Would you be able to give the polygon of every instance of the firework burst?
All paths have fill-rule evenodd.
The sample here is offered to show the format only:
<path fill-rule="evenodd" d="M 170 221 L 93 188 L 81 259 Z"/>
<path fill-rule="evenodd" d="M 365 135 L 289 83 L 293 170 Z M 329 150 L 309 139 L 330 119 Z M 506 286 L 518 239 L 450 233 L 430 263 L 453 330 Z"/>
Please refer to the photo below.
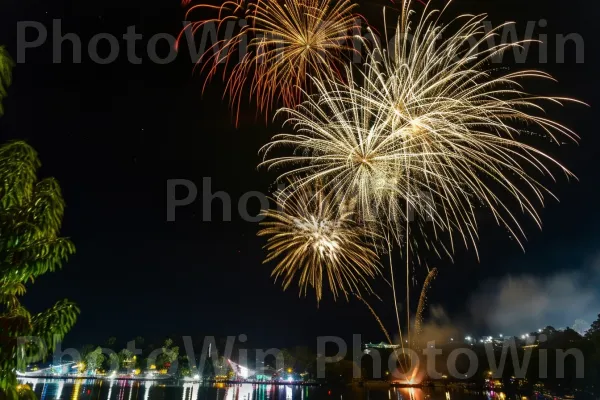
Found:
<path fill-rule="evenodd" d="M 336 193 L 336 197 L 342 201 L 352 201 L 356 208 L 356 216 L 360 223 L 372 226 L 373 231 L 379 231 L 386 241 L 397 241 L 401 239 L 407 216 L 417 208 L 422 216 L 436 211 L 418 190 L 413 190 L 411 196 L 406 196 L 410 182 L 405 172 L 410 158 L 416 159 L 417 155 L 403 151 L 402 144 L 396 137 L 392 124 L 388 122 L 387 110 L 370 107 L 370 103 L 364 101 L 364 93 L 334 79 L 324 80 L 314 79 L 315 95 L 307 95 L 305 101 L 296 108 L 279 110 L 287 115 L 286 125 L 294 129 L 294 133 L 276 135 L 271 142 L 262 148 L 264 160 L 261 166 L 283 171 L 279 178 L 292 181 L 285 191 L 292 193 L 318 181 L 324 190 L 330 193 Z M 291 155 L 275 156 L 281 147 L 293 150 Z M 444 223 L 443 218 L 434 218 L 434 222 Z"/>
<path fill-rule="evenodd" d="M 279 260 L 272 273 L 276 280 L 280 277 L 285 291 L 297 277 L 301 295 L 306 295 L 309 286 L 315 289 L 317 301 L 321 301 L 323 288 L 327 280 L 335 299 L 341 294 L 348 298 L 350 293 L 371 292 L 368 279 L 375 278 L 379 273 L 379 263 L 377 254 L 364 239 L 373 235 L 355 222 L 353 212 L 323 194 L 322 190 L 311 191 L 306 189 L 297 191 L 289 197 L 280 192 L 276 199 L 277 208 L 262 212 L 268 221 L 261 223 L 263 228 L 257 235 L 268 236 L 266 248 L 269 252 L 265 262 Z"/>
<path fill-rule="evenodd" d="M 186 20 L 193 21 L 186 25 L 179 35 L 176 42 L 176 49 L 180 48 L 182 39 L 186 37 L 188 41 L 193 42 L 193 38 L 200 33 L 202 42 L 214 36 L 215 41 L 200 54 L 196 62 L 196 67 L 207 74 L 203 89 L 204 90 L 207 84 L 217 73 L 222 66 L 223 71 L 223 78 L 225 78 L 230 63 L 236 56 L 241 59 L 245 56 L 244 41 L 248 34 L 248 25 L 246 21 L 246 14 L 248 10 L 248 3 L 244 0 L 229 0 L 224 2 L 219 6 L 204 4 L 197 4 L 190 7 L 186 13 Z M 196 14 L 211 15 L 202 19 L 195 19 Z M 188 6 L 192 0 L 182 0 L 182 6 Z"/>
<path fill-rule="evenodd" d="M 298 107 L 279 110 L 288 116 L 287 124 L 294 132 L 277 135 L 262 149 L 264 157 L 262 164 L 270 169 L 282 169 L 281 178 L 293 179 L 291 193 L 316 180 L 322 180 L 330 191 L 340 194 L 343 198 L 356 200 L 359 221 L 372 221 L 386 240 L 390 256 L 390 274 L 399 332 L 400 328 L 391 252 L 393 244 L 399 244 L 406 261 L 406 300 L 408 340 L 410 344 L 410 295 L 411 265 L 420 261 L 416 245 L 424 242 L 427 246 L 439 244 L 450 256 L 454 249 L 456 237 L 477 251 L 479 209 L 486 208 L 520 245 L 525 236 L 517 214 L 525 214 L 541 227 L 541 220 L 537 210 L 551 193 L 542 181 L 544 177 L 554 180 L 552 169 L 569 177 L 573 176 L 566 168 L 533 144 L 542 137 L 556 144 L 579 140 L 575 133 L 544 115 L 544 103 L 561 104 L 572 99 L 527 94 L 523 87 L 524 81 L 531 78 L 552 80 L 548 74 L 533 70 L 503 73 L 492 65 L 494 57 L 520 45 L 524 42 L 502 44 L 479 50 L 495 39 L 501 26 L 489 32 L 484 26 L 485 15 L 462 15 L 447 24 L 439 23 L 442 12 L 426 7 L 419 18 L 410 8 L 408 0 L 403 2 L 401 16 L 392 40 L 383 45 L 376 43 L 370 48 L 363 70 L 356 73 L 351 66 L 345 69 L 345 80 L 313 76 L 314 90 Z M 412 212 L 422 217 L 414 228 L 409 222 Z M 286 155 L 280 155 L 281 148 L 292 150 Z M 423 230 L 423 219 L 430 221 Z"/>
<path fill-rule="evenodd" d="M 251 14 L 252 30 L 255 37 L 250 44 L 250 63 L 240 64 L 240 71 L 234 71 L 234 83 L 243 82 L 248 73 L 246 66 L 254 64 L 255 68 L 252 78 L 251 96 L 256 96 L 260 109 L 266 113 L 275 101 L 280 100 L 285 106 L 292 107 L 301 101 L 301 91 L 310 82 L 309 75 L 318 76 L 330 76 L 338 70 L 342 70 L 346 60 L 341 55 L 353 53 L 351 40 L 356 29 L 358 16 L 352 13 L 356 5 L 347 0 L 336 1 L 324 0 L 287 0 L 281 1 L 259 0 L 253 8 Z M 241 91 L 241 86 L 233 84 L 231 89 L 235 92 Z"/>
<path fill-rule="evenodd" d="M 453 249 L 452 232 L 458 232 L 466 245 L 476 246 L 478 229 L 476 209 L 487 207 L 498 223 L 506 228 L 521 243 L 524 233 L 513 209 L 518 209 L 542 225 L 536 206 L 543 205 L 544 196 L 552 193 L 538 179 L 544 175 L 554 179 L 551 166 L 572 177 L 564 166 L 527 141 L 534 135 L 543 136 L 559 145 L 564 139 L 576 141 L 578 137 L 566 127 L 542 115 L 542 102 L 562 103 L 571 99 L 530 95 L 522 89 L 521 82 L 527 78 L 552 79 L 546 73 L 529 70 L 500 75 L 492 68 L 486 67 L 494 56 L 522 43 L 503 44 L 484 50 L 477 50 L 497 34 L 497 29 L 486 33 L 483 24 L 485 16 L 461 16 L 448 25 L 438 25 L 439 11 L 426 9 L 415 26 L 411 26 L 412 13 L 408 11 L 404 21 L 398 25 L 391 52 L 377 44 L 369 52 L 364 70 L 357 75 L 349 67 L 346 71 L 347 83 L 315 77 L 316 94 L 307 97 L 299 107 L 280 110 L 288 115 L 288 124 L 296 132 L 277 136 L 263 149 L 265 157 L 263 164 L 271 168 L 287 168 L 282 177 L 296 176 L 298 185 L 317 179 L 325 179 L 331 187 L 358 199 L 362 218 L 377 218 L 393 228 L 412 211 L 426 214 L 434 228 L 448 232 Z M 274 148 L 290 147 L 294 154 L 275 157 Z M 430 200 L 423 202 L 424 193 Z"/>
<path fill-rule="evenodd" d="M 220 8 L 201 4 L 190 8 L 188 16 L 192 16 L 194 10 L 209 8 L 216 11 L 215 17 L 194 22 L 188 27 L 194 34 L 201 29 L 212 29 L 216 26 L 217 35 L 221 38 L 201 56 L 198 62 L 202 70 L 208 69 L 207 82 L 222 68 L 231 106 L 237 116 L 242 98 L 247 95 L 257 103 L 259 112 L 267 114 L 275 104 L 279 103 L 291 108 L 300 102 L 302 88 L 306 89 L 310 82 L 308 75 L 329 76 L 342 70 L 347 58 L 353 51 L 351 41 L 357 29 L 357 20 L 362 17 L 354 13 L 356 5 L 347 0 L 336 1 L 326 0 L 237 0 L 225 2 Z"/>

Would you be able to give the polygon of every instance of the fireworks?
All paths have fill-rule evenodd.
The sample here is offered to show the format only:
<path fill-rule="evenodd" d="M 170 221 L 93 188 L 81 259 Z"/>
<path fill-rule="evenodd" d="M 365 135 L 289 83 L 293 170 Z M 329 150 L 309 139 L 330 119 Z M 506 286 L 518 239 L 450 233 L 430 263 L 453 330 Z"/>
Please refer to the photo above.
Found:
<path fill-rule="evenodd" d="M 262 149 L 265 158 L 264 165 L 271 169 L 284 169 L 280 179 L 293 178 L 288 190 L 293 191 L 317 180 L 325 182 L 324 189 L 337 193 L 340 198 L 355 199 L 358 210 L 357 216 L 362 222 L 377 221 L 381 218 L 387 221 L 396 221 L 405 215 L 398 198 L 404 191 L 405 180 L 402 171 L 402 161 L 403 155 L 398 152 L 396 142 L 389 140 L 385 132 L 390 128 L 385 124 L 381 124 L 368 108 L 363 107 L 357 92 L 347 91 L 348 98 L 340 96 L 339 85 L 336 81 L 322 81 L 314 79 L 314 84 L 317 95 L 307 96 L 307 100 L 294 109 L 281 110 L 288 115 L 287 125 L 294 128 L 295 133 L 278 135 Z M 293 149 L 293 155 L 269 158 L 275 149 L 280 147 L 285 147 Z"/>
<path fill-rule="evenodd" d="M 356 6 L 347 0 L 336 1 L 324 0 L 258 0 L 251 12 L 252 33 L 254 37 L 250 44 L 250 63 L 241 63 L 233 75 L 232 88 L 233 92 L 241 92 L 241 87 L 247 75 L 247 66 L 252 63 L 256 66 L 252 77 L 251 96 L 256 96 L 260 110 L 266 113 L 274 102 L 280 99 L 285 106 L 292 107 L 299 103 L 301 96 L 301 89 L 307 87 L 308 76 L 328 76 L 332 70 L 343 67 L 344 61 L 341 54 L 353 52 L 349 44 L 355 27 L 357 16 L 352 13 Z"/>
<path fill-rule="evenodd" d="M 374 44 L 369 50 L 364 67 L 358 74 L 351 67 L 345 68 L 345 79 L 313 77 L 313 90 L 298 107 L 279 110 L 288 117 L 286 125 L 295 131 L 278 135 L 262 149 L 264 158 L 261 165 L 280 170 L 280 178 L 293 179 L 290 194 L 319 179 L 329 191 L 357 202 L 357 219 L 363 223 L 372 223 L 386 240 L 390 257 L 390 277 L 399 332 L 400 328 L 391 250 L 397 243 L 403 251 L 406 262 L 406 317 L 408 340 L 410 344 L 410 297 L 411 263 L 420 262 L 422 254 L 417 247 L 420 242 L 432 247 L 439 256 L 439 247 L 451 256 L 457 236 L 468 247 L 478 248 L 478 209 L 485 207 L 521 246 L 525 235 L 515 210 L 529 216 L 541 227 L 541 220 L 536 208 L 543 206 L 545 196 L 552 194 L 540 180 L 545 176 L 554 180 L 552 168 L 570 177 L 572 173 L 533 144 L 542 137 L 560 145 L 564 140 L 577 142 L 578 137 L 566 127 L 542 115 L 544 102 L 560 104 L 571 99 L 530 95 L 523 89 L 522 82 L 528 78 L 551 79 L 546 73 L 532 70 L 504 73 L 490 66 L 493 57 L 523 43 L 502 44 L 483 50 L 479 49 L 492 40 L 499 30 L 485 31 L 484 16 L 462 15 L 446 25 L 439 24 L 439 11 L 425 9 L 417 19 L 405 0 L 393 40 L 386 45 Z M 417 217 L 416 229 L 410 222 L 413 212 Z M 290 153 L 280 155 L 281 149 L 289 149 Z"/>
<path fill-rule="evenodd" d="M 201 28 L 211 28 L 216 25 L 218 33 L 224 36 L 201 56 L 198 63 L 209 70 L 207 81 L 214 75 L 222 64 L 231 106 L 238 112 L 241 99 L 246 95 L 256 100 L 259 111 L 267 114 L 274 104 L 281 102 L 284 106 L 293 107 L 301 100 L 301 89 L 307 88 L 309 75 L 322 76 L 334 74 L 345 62 L 344 56 L 353 52 L 350 42 L 353 36 L 358 16 L 353 11 L 356 6 L 348 0 L 335 1 L 327 0 L 257 0 L 251 1 L 237 0 L 225 2 L 221 7 L 198 5 L 191 8 L 187 15 L 200 8 L 211 8 L 218 11 L 216 17 L 192 23 L 191 29 L 194 33 Z M 237 25 L 238 33 L 232 33 Z M 225 77 L 231 64 L 229 76 Z"/>
<path fill-rule="evenodd" d="M 416 336 L 420 336 L 422 332 L 423 314 L 427 304 L 427 293 L 432 282 L 436 278 L 437 274 L 437 269 L 433 267 L 429 272 L 423 284 L 416 314 L 414 331 Z"/>
<path fill-rule="evenodd" d="M 290 168 L 280 176 L 300 176 L 297 182 L 302 183 L 324 178 L 332 189 L 355 196 L 361 206 L 361 217 L 367 219 L 378 218 L 395 228 L 398 218 L 404 219 L 411 209 L 433 220 L 433 228 L 447 231 L 453 248 L 452 232 L 458 232 L 467 246 L 477 242 L 476 208 L 487 207 L 499 224 L 503 226 L 519 241 L 525 235 L 512 209 L 514 205 L 541 225 L 535 204 L 543 205 L 544 196 L 550 193 L 535 175 L 552 176 L 551 166 L 571 177 L 569 170 L 525 140 L 537 134 L 559 144 L 564 139 L 577 140 L 576 135 L 564 126 L 534 113 L 542 110 L 542 101 L 558 103 L 569 99 L 529 95 L 521 89 L 520 81 L 526 78 L 551 79 L 547 74 L 531 70 L 500 75 L 484 66 L 495 55 L 520 43 L 501 45 L 482 51 L 468 44 L 475 42 L 482 46 L 496 31 L 486 33 L 483 27 L 484 16 L 466 16 L 455 19 L 456 30 L 451 34 L 449 26 L 440 27 L 435 24 L 436 12 L 428 10 L 411 30 L 410 12 L 402 25 L 408 27 L 403 34 L 398 25 L 391 54 L 382 46 L 375 45 L 369 52 L 365 69 L 355 78 L 351 69 L 347 69 L 348 84 L 332 80 L 315 79 L 316 92 L 297 108 L 281 110 L 289 116 L 287 123 L 296 133 L 278 135 L 264 148 L 265 160 L 262 165 Z M 273 148 L 291 147 L 294 154 L 270 158 Z"/>
<path fill-rule="evenodd" d="M 278 263 L 271 275 L 277 279 L 281 277 L 284 290 L 298 277 L 300 293 L 306 295 L 309 286 L 315 289 L 317 301 L 321 301 L 324 280 L 328 280 L 330 289 L 336 299 L 341 293 L 347 298 L 350 293 L 359 293 L 371 290 L 368 279 L 376 277 L 379 273 L 379 265 L 377 253 L 371 249 L 363 239 L 372 235 L 355 222 L 351 211 L 343 205 L 333 202 L 319 190 L 312 192 L 306 188 L 287 198 L 282 192 L 276 197 L 277 209 L 262 211 L 268 221 L 261 223 L 263 229 L 259 232 L 259 236 L 269 236 L 266 247 L 269 252 L 265 262 L 278 259 Z"/>
<path fill-rule="evenodd" d="M 216 41 L 203 51 L 198 58 L 196 65 L 200 67 L 200 72 L 207 70 L 207 76 L 204 87 L 218 71 L 219 66 L 223 65 L 224 77 L 229 65 L 230 60 L 237 54 L 240 58 L 244 57 L 243 47 L 244 39 L 247 35 L 248 25 L 245 21 L 245 15 L 247 11 L 247 3 L 243 0 L 228 0 L 217 6 L 206 4 L 200 4 L 190 7 L 186 14 L 186 20 L 193 20 L 196 12 L 213 13 L 211 17 L 195 21 L 187 25 L 180 33 L 177 39 L 176 46 L 178 50 L 184 33 L 190 41 L 200 31 L 205 39 L 212 35 L 216 36 Z M 182 0 L 182 5 L 187 6 L 191 0 Z"/>
<path fill-rule="evenodd" d="M 345 57 L 354 52 L 350 42 L 357 37 L 355 6 L 348 0 L 229 0 L 219 7 L 200 5 L 190 9 L 214 9 L 216 16 L 191 24 L 192 32 L 214 23 L 221 38 L 203 54 L 198 63 L 209 70 L 207 82 L 221 69 L 232 108 L 238 113 L 240 101 L 246 95 L 255 100 L 259 111 L 266 114 L 279 102 L 285 106 L 277 112 L 286 117 L 287 132 L 275 136 L 261 151 L 264 159 L 260 165 L 279 172 L 279 179 L 292 183 L 275 198 L 279 209 L 263 212 L 269 218 L 258 235 L 269 236 L 267 261 L 278 260 L 272 275 L 281 279 L 286 290 L 297 277 L 302 294 L 313 286 L 320 301 L 325 279 L 335 296 L 353 294 L 370 290 L 368 279 L 379 275 L 378 248 L 382 241 L 390 258 L 390 276 L 400 333 L 392 252 L 398 245 L 406 259 L 406 299 L 408 340 L 410 344 L 410 291 L 411 263 L 420 264 L 425 250 L 451 256 L 457 240 L 477 251 L 479 209 L 485 209 L 521 245 L 526 236 L 519 219 L 524 214 L 541 227 L 538 211 L 548 196 L 554 197 L 543 181 L 554 180 L 556 171 L 570 178 L 573 174 L 537 146 L 543 138 L 556 144 L 579 140 L 575 133 L 544 115 L 544 105 L 575 101 L 567 98 L 530 95 L 523 86 L 529 79 L 552 80 L 548 74 L 533 70 L 510 72 L 492 65 L 495 57 L 525 42 L 493 44 L 502 26 L 491 30 L 484 28 L 485 15 L 462 15 L 442 25 L 440 11 L 430 9 L 427 3 L 418 17 L 411 9 L 411 0 L 401 1 L 400 17 L 391 41 L 371 42 L 361 39 L 368 49 L 363 69 L 355 69 Z M 426 290 L 435 275 L 434 269 L 425 282 L 416 318 L 421 319 Z"/>

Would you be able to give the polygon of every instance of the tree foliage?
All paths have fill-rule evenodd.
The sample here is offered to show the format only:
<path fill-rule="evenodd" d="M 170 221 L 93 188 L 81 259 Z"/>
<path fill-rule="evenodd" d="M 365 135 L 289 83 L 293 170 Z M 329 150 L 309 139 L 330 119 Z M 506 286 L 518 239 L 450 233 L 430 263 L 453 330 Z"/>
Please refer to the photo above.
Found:
<path fill-rule="evenodd" d="M 34 315 L 21 305 L 19 298 L 25 294 L 26 286 L 45 273 L 57 271 L 75 250 L 71 241 L 59 235 L 65 206 L 59 184 L 52 178 L 37 180 L 37 172 L 40 162 L 34 149 L 24 142 L 14 141 L 0 146 L 0 372 L 0 394 L 9 399 L 19 397 L 15 371 L 25 367 L 25 361 L 32 362 L 43 356 L 44 351 L 40 351 L 39 341 L 43 342 L 46 352 L 53 351 L 56 344 L 72 327 L 79 312 L 78 306 L 67 300 L 61 300 L 47 310 Z M 37 340 L 17 341 L 21 337 L 37 337 Z M 0 66 L 0 78 L 4 81 L 4 66 Z M 0 59 L 4 50 L 0 47 Z"/>
<path fill-rule="evenodd" d="M 167 338 L 164 343 L 162 347 L 162 352 L 157 356 L 156 361 L 157 368 L 161 369 L 170 367 L 179 357 L 179 347 L 174 345 L 173 339 Z"/>
<path fill-rule="evenodd" d="M 0 117 L 4 111 L 2 101 L 7 95 L 7 90 L 10 85 L 12 81 L 12 70 L 15 64 L 4 46 L 0 46 Z"/>
<path fill-rule="evenodd" d="M 102 352 L 102 348 L 98 346 L 95 350 L 86 355 L 84 359 L 85 361 L 87 371 L 93 372 L 101 368 L 105 360 L 105 356 Z"/>
<path fill-rule="evenodd" d="M 598 316 L 598 319 L 592 323 L 590 329 L 586 332 L 586 336 L 590 338 L 594 337 L 595 336 L 599 336 L 600 334 L 600 313 Z"/>

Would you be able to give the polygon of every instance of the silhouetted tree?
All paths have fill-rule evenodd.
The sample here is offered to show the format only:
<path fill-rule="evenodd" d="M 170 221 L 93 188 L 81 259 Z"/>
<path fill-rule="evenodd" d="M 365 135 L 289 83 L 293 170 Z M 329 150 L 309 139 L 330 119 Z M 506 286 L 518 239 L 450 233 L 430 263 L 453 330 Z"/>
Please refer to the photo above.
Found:
<path fill-rule="evenodd" d="M 600 313 L 598 316 L 598 319 L 592 323 L 590 328 L 586 333 L 586 337 L 590 338 L 596 335 L 600 334 Z"/>

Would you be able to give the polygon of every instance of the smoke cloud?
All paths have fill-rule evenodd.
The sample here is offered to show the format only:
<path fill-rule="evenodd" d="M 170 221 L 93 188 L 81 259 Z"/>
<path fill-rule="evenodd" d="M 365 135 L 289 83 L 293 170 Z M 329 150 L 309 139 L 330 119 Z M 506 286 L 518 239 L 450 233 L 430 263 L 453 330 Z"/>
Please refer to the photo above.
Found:
<path fill-rule="evenodd" d="M 422 342 L 435 341 L 438 343 L 442 343 L 447 342 L 451 338 L 459 338 L 461 335 L 461 331 L 451 323 L 450 319 L 442 306 L 438 305 L 432 305 L 429 310 L 429 318 L 423 323 L 420 339 Z"/>
<path fill-rule="evenodd" d="M 578 270 L 572 271 L 565 271 L 542 277 L 530 275 L 508 276 L 485 284 L 476 291 L 470 301 L 470 312 L 474 321 L 484 325 L 494 333 L 503 333 L 507 335 L 519 335 L 531 332 L 549 325 L 559 328 L 571 327 L 583 333 L 600 312 L 600 259 L 600 255 L 594 258 L 589 264 Z"/>

